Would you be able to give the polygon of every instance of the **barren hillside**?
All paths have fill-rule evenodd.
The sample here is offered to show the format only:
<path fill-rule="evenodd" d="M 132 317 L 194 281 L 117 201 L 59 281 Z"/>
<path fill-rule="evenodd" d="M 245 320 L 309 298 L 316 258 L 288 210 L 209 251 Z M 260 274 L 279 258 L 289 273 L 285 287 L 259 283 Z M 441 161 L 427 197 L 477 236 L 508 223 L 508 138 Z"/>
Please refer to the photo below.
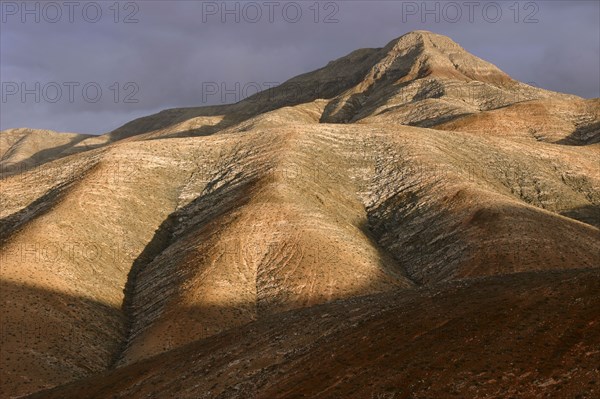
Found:
<path fill-rule="evenodd" d="M 0 398 L 11 398 L 38 392 L 37 398 L 123 397 L 234 398 L 356 397 L 428 398 L 433 397 L 597 397 L 600 381 L 599 291 L 600 239 L 600 101 L 546 91 L 517 82 L 496 67 L 466 52 L 449 38 L 418 30 L 377 49 L 362 49 L 240 103 L 215 107 L 172 109 L 133 121 L 100 137 L 19 130 L 0 132 L 1 164 L 27 166 L 4 172 L 0 179 L 0 281 L 1 311 Z"/>

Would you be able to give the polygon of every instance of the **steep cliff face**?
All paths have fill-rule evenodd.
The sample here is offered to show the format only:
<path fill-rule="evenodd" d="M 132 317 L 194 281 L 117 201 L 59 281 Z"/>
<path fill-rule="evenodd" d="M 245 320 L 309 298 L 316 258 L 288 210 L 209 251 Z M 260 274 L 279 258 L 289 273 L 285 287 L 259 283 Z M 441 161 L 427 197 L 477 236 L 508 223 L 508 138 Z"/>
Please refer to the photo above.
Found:
<path fill-rule="evenodd" d="M 600 362 L 596 324 L 600 227 L 599 101 L 545 91 L 517 82 L 494 66 L 470 54 L 448 38 L 418 30 L 377 49 L 362 49 L 285 83 L 267 94 L 226 106 L 169 110 L 133 121 L 102 137 L 19 131 L 1 132 L 2 160 L 31 166 L 1 175 L 0 241 L 2 318 L 0 373 L 0 397 L 14 397 L 81 380 L 38 397 L 290 397 L 301 393 L 310 397 L 371 397 L 395 386 L 412 386 L 411 392 L 454 392 L 458 395 L 534 397 L 553 393 L 558 383 L 565 397 L 591 391 L 599 371 L 586 368 Z M 492 309 L 500 318 L 484 316 Z"/>

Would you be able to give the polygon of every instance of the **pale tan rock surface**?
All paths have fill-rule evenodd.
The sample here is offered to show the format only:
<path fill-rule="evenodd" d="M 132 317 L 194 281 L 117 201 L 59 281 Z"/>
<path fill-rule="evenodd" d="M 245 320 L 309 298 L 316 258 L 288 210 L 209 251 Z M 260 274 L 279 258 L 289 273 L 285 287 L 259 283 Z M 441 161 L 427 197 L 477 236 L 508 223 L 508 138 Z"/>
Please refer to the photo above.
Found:
<path fill-rule="evenodd" d="M 600 321 L 597 305 L 600 227 L 599 100 L 549 92 L 517 82 L 494 66 L 469 54 L 448 38 L 420 30 L 408 34 L 379 49 L 362 49 L 271 90 L 233 105 L 169 110 L 136 120 L 100 137 L 38 133 L 18 130 L 0 132 L 1 161 L 24 162 L 33 157 L 36 165 L 0 178 L 1 398 L 16 397 L 86 378 L 38 397 L 310 397 L 371 397 L 401 387 L 416 397 L 438 397 L 451 389 L 460 397 L 537 397 L 560 391 L 564 398 L 597 389 L 600 359 L 598 334 L 590 333 Z M 39 149 L 24 145 L 34 138 Z"/>

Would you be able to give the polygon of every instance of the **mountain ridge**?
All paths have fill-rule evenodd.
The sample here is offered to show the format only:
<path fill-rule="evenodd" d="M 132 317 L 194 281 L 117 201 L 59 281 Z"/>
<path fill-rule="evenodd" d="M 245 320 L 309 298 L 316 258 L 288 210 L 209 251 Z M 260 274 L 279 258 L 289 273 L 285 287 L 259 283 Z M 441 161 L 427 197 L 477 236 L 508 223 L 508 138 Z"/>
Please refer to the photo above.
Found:
<path fill-rule="evenodd" d="M 593 312 L 600 254 L 599 101 L 544 91 L 513 80 L 491 64 L 470 55 L 451 40 L 425 31 L 406 34 L 381 48 L 357 50 L 319 69 L 292 79 L 260 98 L 222 106 L 168 110 L 133 121 L 101 137 L 54 136 L 33 151 L 10 143 L 11 132 L 0 133 L 3 163 L 33 161 L 0 176 L 0 294 L 2 301 L 0 398 L 21 396 L 56 387 L 34 397 L 138 397 L 157 396 L 198 397 L 198 386 L 207 397 L 289 397 L 301 393 L 315 397 L 364 397 L 409 384 L 422 397 L 428 396 L 426 380 L 438 392 L 533 396 L 561 391 L 566 396 L 580 394 L 597 376 L 598 370 L 574 370 L 576 360 L 584 356 L 586 366 L 600 360 L 596 335 L 588 333 L 598 321 Z M 368 382 L 375 370 L 383 370 L 376 386 L 367 384 L 353 393 L 349 375 Z M 458 335 L 471 320 L 474 326 L 460 346 L 440 344 Z M 473 359 L 484 352 L 500 362 L 496 369 Z M 384 368 L 389 356 L 404 372 L 397 375 Z M 422 369 L 412 344 L 429 354 Z M 473 365 L 462 362 L 461 346 L 477 342 L 465 355 Z M 578 311 L 561 325 L 556 309 L 566 316 L 574 307 Z M 548 340 L 544 325 L 566 340 Z M 453 368 L 435 362 L 436 353 L 450 360 Z M 502 352 L 508 347 L 519 363 L 516 367 Z M 507 325 L 486 314 L 489 305 Z M 519 328 L 521 339 L 512 339 L 511 325 Z M 427 379 L 431 369 L 440 375 L 438 382 Z M 523 376 L 517 390 L 511 389 L 516 375 Z M 309 330 L 313 327 L 327 336 L 322 340 Z M 243 338 L 249 330 L 263 339 Z M 185 378 L 173 377 L 172 370 L 179 370 Z M 172 385 L 159 379 L 170 374 Z M 354 359 L 351 348 L 362 348 Z"/>

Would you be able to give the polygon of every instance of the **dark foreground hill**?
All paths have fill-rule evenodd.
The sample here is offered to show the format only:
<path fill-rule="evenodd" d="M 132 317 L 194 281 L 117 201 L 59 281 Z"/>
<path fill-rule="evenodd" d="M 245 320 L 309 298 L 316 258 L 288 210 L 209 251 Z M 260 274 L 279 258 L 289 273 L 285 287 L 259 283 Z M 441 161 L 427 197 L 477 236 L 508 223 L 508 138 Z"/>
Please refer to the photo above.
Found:
<path fill-rule="evenodd" d="M 597 397 L 600 381 L 600 275 L 600 183 L 600 100 L 549 92 L 517 82 L 496 67 L 472 55 L 446 37 L 420 31 L 408 34 L 379 49 L 362 49 L 262 94 L 233 105 L 169 110 L 133 121 L 99 138 L 19 129 L 1 133 L 0 249 L 1 321 L 0 398 L 36 393 L 39 398 L 135 398 L 158 397 L 199 398 L 306 398 Z"/>

